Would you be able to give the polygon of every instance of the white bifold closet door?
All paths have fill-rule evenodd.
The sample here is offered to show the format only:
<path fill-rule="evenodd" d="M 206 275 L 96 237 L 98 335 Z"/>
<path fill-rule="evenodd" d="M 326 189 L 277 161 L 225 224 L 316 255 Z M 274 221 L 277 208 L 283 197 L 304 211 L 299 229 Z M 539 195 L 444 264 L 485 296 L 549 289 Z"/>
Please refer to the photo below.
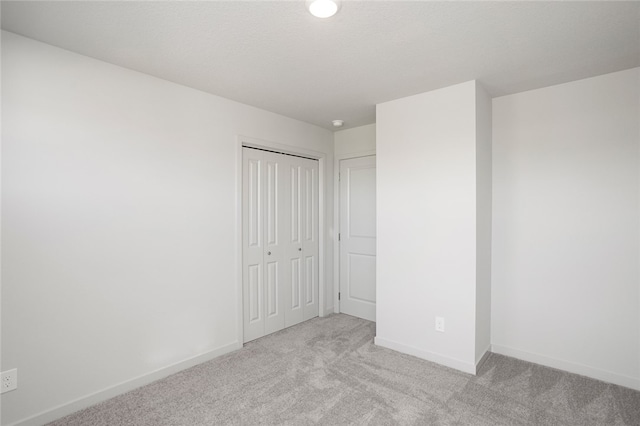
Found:
<path fill-rule="evenodd" d="M 319 307 L 318 300 L 318 161 L 250 148 L 243 148 L 243 317 L 245 342 L 258 338 L 317 316 Z"/>

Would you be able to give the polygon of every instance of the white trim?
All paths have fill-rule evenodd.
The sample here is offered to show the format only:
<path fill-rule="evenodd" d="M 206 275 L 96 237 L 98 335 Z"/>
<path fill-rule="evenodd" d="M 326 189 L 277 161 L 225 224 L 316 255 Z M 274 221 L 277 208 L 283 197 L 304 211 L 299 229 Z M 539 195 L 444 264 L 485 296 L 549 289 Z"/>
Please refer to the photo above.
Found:
<path fill-rule="evenodd" d="M 319 305 L 319 317 L 323 317 L 327 315 L 326 310 L 326 291 L 327 287 L 325 270 L 326 264 L 325 260 L 326 238 L 325 232 L 326 232 L 325 222 L 326 214 L 325 210 L 326 208 L 325 192 L 327 186 L 325 181 L 327 174 L 325 169 L 328 165 L 324 153 L 319 159 L 318 174 L 319 185 L 318 194 L 318 227 L 318 239 L 319 244 L 318 251 L 319 273 L 318 279 L 319 287 L 318 291 Z"/>
<path fill-rule="evenodd" d="M 482 366 L 486 361 L 491 353 L 490 348 L 491 350 L 491 346 L 489 345 L 483 353 L 483 354 L 480 358 L 476 360 L 475 372 L 476 376 L 478 372 Z"/>
<path fill-rule="evenodd" d="M 29 417 L 7 425 L 8 426 L 33 426 L 42 425 L 56 420 L 80 410 L 143 386 L 164 378 L 197 365 L 242 348 L 241 342 L 234 342 L 225 346 L 187 359 L 171 365 L 120 383 L 82 397 L 76 399 L 68 403 L 63 404 Z"/>
<path fill-rule="evenodd" d="M 364 157 L 369 156 L 376 155 L 376 151 L 375 149 L 373 150 L 369 150 L 357 152 L 348 153 L 336 154 L 334 158 L 335 158 L 336 164 L 339 164 L 339 161 L 342 160 L 347 159 Z"/>
<path fill-rule="evenodd" d="M 237 199 L 236 230 L 238 249 L 237 267 L 238 275 L 236 279 L 237 284 L 238 306 L 239 313 L 237 322 L 239 341 L 243 343 L 243 314 L 242 291 L 242 146 L 263 149 L 267 149 L 282 153 L 303 156 L 318 160 L 318 179 L 319 183 L 318 196 L 318 239 L 319 245 L 318 260 L 319 264 L 318 291 L 319 304 L 318 309 L 319 317 L 327 316 L 326 301 L 325 258 L 326 231 L 327 227 L 325 222 L 326 214 L 325 210 L 326 200 L 325 192 L 327 186 L 325 181 L 326 177 L 327 158 L 325 153 L 294 146 L 238 135 L 237 140 L 237 154 L 236 165 L 238 169 L 236 176 L 236 195 Z"/>
<path fill-rule="evenodd" d="M 236 150 L 236 187 L 235 191 L 236 197 L 236 221 L 235 225 L 236 233 L 236 288 L 237 306 L 236 325 L 237 341 L 242 343 L 244 340 L 243 317 L 243 287 L 242 283 L 243 273 L 242 267 L 243 263 L 243 247 L 242 234 L 243 230 L 242 209 L 242 196 L 243 188 L 242 184 L 243 162 L 242 139 L 238 136 Z"/>
<path fill-rule="evenodd" d="M 424 350 L 400 343 L 378 337 L 374 337 L 374 342 L 376 345 L 410 355 L 452 368 L 472 375 L 476 375 L 476 366 L 475 364 L 448 357 L 444 355 Z"/>
<path fill-rule="evenodd" d="M 340 290 L 340 279 L 339 275 L 340 271 L 340 243 L 338 240 L 338 234 L 340 231 L 340 187 L 339 183 L 340 161 L 342 160 L 376 155 L 376 149 L 366 151 L 338 154 L 334 155 L 334 222 L 335 234 L 333 239 L 334 241 L 334 266 L 333 270 L 334 280 L 334 293 L 333 297 L 334 301 L 334 307 L 333 311 L 336 313 L 340 313 L 340 303 L 338 297 Z"/>
<path fill-rule="evenodd" d="M 510 347 L 492 344 L 491 349 L 492 352 L 549 367 L 588 377 L 640 391 L 640 378 L 636 378 L 615 373 L 581 364 L 549 357 L 542 355 L 516 349 Z"/>

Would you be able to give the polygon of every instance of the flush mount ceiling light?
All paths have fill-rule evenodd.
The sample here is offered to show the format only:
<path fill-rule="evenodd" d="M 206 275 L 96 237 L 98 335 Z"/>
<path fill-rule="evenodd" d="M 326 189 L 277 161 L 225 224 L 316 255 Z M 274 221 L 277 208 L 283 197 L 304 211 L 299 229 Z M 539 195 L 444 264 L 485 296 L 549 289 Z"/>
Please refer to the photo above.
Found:
<path fill-rule="evenodd" d="M 339 0 L 307 0 L 306 4 L 308 9 L 311 14 L 319 18 L 327 18 L 332 16 L 338 12 L 340 4 Z"/>
<path fill-rule="evenodd" d="M 344 125 L 344 121 L 342 120 L 333 120 L 332 123 L 334 127 L 342 127 Z"/>

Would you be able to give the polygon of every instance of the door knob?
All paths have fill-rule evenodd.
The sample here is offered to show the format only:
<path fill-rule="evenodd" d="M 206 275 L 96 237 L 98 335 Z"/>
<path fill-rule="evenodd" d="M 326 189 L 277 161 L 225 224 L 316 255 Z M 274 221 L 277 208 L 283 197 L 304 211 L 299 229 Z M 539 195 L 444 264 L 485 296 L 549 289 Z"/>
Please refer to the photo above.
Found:
<path fill-rule="evenodd" d="M 269 251 L 268 250 L 267 255 L 271 255 L 271 252 Z"/>
<path fill-rule="evenodd" d="M 302 251 L 302 248 L 298 248 L 298 251 Z"/>

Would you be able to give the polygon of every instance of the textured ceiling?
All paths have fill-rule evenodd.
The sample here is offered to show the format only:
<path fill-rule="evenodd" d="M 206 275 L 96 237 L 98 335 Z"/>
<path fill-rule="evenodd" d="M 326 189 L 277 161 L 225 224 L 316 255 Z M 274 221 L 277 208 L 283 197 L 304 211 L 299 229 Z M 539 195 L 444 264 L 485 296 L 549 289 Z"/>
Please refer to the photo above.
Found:
<path fill-rule="evenodd" d="M 346 128 L 375 122 L 375 104 L 474 79 L 480 80 L 494 97 L 640 66 L 640 2 L 421 2 L 387 1 L 344 1 L 338 15 L 326 20 L 316 19 L 305 10 L 305 1 L 299 1 L 201 2 L 172 1 L 112 2 L 89 1 L 1 2 L 2 28 L 9 31 L 108 62 L 328 128 L 332 119 L 344 119 Z"/>

